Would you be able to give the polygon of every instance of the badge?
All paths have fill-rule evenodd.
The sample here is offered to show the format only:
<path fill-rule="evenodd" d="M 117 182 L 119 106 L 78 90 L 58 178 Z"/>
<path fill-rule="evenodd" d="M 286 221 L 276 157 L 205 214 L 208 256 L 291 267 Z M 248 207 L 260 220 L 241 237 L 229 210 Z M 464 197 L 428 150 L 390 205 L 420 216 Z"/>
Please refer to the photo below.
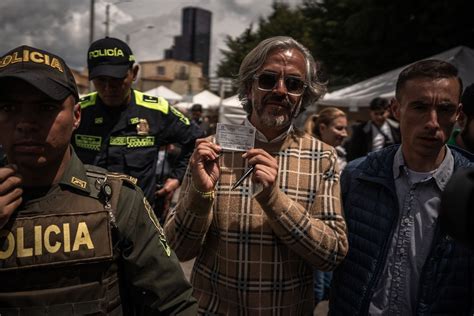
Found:
<path fill-rule="evenodd" d="M 149 133 L 149 125 L 146 119 L 139 119 L 139 121 L 136 127 L 137 129 L 137 134 L 140 135 L 148 135 Z"/>
<path fill-rule="evenodd" d="M 72 177 L 71 180 L 71 184 L 75 185 L 83 189 L 85 189 L 87 185 L 87 182 L 84 181 L 75 177 Z"/>

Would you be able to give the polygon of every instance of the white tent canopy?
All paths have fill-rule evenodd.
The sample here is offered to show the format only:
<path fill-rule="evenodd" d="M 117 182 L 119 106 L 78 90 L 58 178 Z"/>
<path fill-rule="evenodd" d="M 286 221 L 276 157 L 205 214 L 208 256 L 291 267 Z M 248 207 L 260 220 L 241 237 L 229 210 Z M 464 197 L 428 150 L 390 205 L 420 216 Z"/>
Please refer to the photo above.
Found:
<path fill-rule="evenodd" d="M 407 65 L 363 81 L 339 90 L 334 91 L 325 95 L 323 99 L 319 101 L 319 104 L 325 105 L 347 107 L 368 107 L 372 98 L 379 97 L 390 98 L 394 96 L 396 83 L 399 74 Z M 437 59 L 449 62 L 458 68 L 459 74 L 463 81 L 463 85 L 466 86 L 474 82 L 474 50 L 464 46 L 459 46 L 428 58 L 426 59 Z"/>
<path fill-rule="evenodd" d="M 180 102 L 175 105 L 175 106 L 179 108 L 188 110 L 190 109 L 192 105 L 197 103 L 201 104 L 204 110 L 214 109 L 218 109 L 220 101 L 220 97 L 207 90 L 203 90 L 197 94 L 192 97 L 190 102 Z"/>
<path fill-rule="evenodd" d="M 208 90 L 204 90 L 199 93 L 193 96 L 192 101 L 194 103 L 198 103 L 202 105 L 204 109 L 217 108 L 219 105 L 220 101 L 220 97 L 213 93 Z"/>
<path fill-rule="evenodd" d="M 158 97 L 162 97 L 168 101 L 171 102 L 177 101 L 181 101 L 183 98 L 182 96 L 170 89 L 164 86 L 160 86 L 147 91 L 143 93 Z"/>
<path fill-rule="evenodd" d="M 233 124 L 237 125 L 242 123 L 246 115 L 246 113 L 241 104 L 238 98 L 238 94 L 230 97 L 223 100 L 219 112 L 218 122 L 223 123 L 229 124 Z"/>

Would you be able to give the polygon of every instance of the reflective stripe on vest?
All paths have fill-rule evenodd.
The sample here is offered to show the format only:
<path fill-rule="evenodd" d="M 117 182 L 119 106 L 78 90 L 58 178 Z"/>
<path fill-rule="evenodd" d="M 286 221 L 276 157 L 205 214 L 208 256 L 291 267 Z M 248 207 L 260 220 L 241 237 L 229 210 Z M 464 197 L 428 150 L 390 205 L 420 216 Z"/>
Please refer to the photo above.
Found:
<path fill-rule="evenodd" d="M 142 106 L 150 109 L 162 111 L 165 114 L 167 114 L 169 110 L 169 106 L 167 101 L 161 97 L 158 97 L 147 95 L 139 91 L 135 90 L 134 89 L 135 97 L 135 102 L 138 106 Z"/>
<path fill-rule="evenodd" d="M 84 109 L 88 107 L 96 104 L 97 98 L 97 92 L 93 92 L 80 98 L 79 102 L 80 102 L 81 109 Z"/>
<path fill-rule="evenodd" d="M 116 137 L 111 135 L 109 143 L 112 146 L 125 146 L 128 148 L 151 147 L 155 145 L 155 137 L 153 136 L 118 136 Z"/>
<path fill-rule="evenodd" d="M 100 151 L 102 142 L 102 137 L 98 136 L 91 135 L 75 134 L 74 136 L 74 140 L 77 147 L 90 150 L 99 151 Z"/>

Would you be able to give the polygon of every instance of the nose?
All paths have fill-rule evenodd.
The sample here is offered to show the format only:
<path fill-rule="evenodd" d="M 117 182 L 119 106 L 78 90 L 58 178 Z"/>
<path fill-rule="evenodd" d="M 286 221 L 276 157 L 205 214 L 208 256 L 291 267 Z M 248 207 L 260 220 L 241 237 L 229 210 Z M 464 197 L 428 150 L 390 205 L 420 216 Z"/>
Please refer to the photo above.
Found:
<path fill-rule="evenodd" d="M 426 122 L 426 127 L 430 129 L 439 129 L 440 125 L 439 126 L 438 115 L 436 109 L 432 109 L 429 113 L 429 117 L 427 123 Z"/>
<path fill-rule="evenodd" d="M 103 84 L 105 89 L 107 90 L 111 89 L 113 85 L 113 81 L 110 79 L 108 78 L 104 80 Z"/>
<path fill-rule="evenodd" d="M 38 118 L 34 111 L 23 111 L 21 118 L 16 125 L 17 130 L 22 133 L 29 133 L 38 131 L 38 122 L 37 120 Z"/>
<path fill-rule="evenodd" d="M 287 88 L 284 81 L 284 77 L 282 76 L 280 76 L 277 81 L 275 86 L 273 90 L 276 93 L 282 95 L 286 95 L 287 93 Z"/>

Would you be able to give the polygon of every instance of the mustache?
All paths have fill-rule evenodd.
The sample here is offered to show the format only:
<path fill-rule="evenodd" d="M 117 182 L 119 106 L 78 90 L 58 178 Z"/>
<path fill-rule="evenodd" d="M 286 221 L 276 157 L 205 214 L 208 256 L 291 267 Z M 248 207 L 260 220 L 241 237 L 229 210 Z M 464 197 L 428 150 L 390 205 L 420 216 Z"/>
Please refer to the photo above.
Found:
<path fill-rule="evenodd" d="M 285 96 L 275 95 L 272 94 L 265 97 L 264 96 L 263 103 L 272 102 L 279 103 L 284 107 L 288 109 L 291 109 L 294 104 L 293 105 L 286 94 Z"/>

